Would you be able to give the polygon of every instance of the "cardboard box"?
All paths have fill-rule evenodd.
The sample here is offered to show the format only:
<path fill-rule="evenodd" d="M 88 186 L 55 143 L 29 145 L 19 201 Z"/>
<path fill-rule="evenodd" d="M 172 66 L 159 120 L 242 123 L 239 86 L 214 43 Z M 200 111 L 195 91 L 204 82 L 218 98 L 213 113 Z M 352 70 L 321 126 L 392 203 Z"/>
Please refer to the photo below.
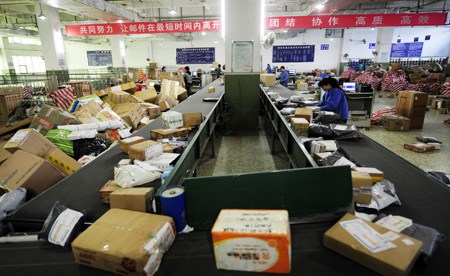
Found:
<path fill-rule="evenodd" d="M 409 129 L 421 129 L 423 126 L 426 109 L 428 98 L 428 94 L 426 93 L 414 91 L 400 91 L 398 95 L 397 102 L 396 113 L 407 118 L 411 119 Z"/>
<path fill-rule="evenodd" d="M 135 144 L 140 143 L 146 140 L 143 137 L 139 136 L 133 136 L 135 137 L 131 137 L 121 140 L 120 142 L 120 146 L 121 150 L 125 153 L 128 153 L 129 147 Z"/>
<path fill-rule="evenodd" d="M 152 104 L 148 104 L 150 105 L 148 108 L 148 113 L 149 119 L 155 119 L 161 115 L 162 114 L 161 109 L 159 105 Z"/>
<path fill-rule="evenodd" d="M 162 144 L 155 141 L 149 140 L 142 142 L 130 146 L 128 150 L 128 154 L 130 159 L 134 160 L 138 160 L 145 161 L 155 157 L 163 154 L 163 149 Z"/>
<path fill-rule="evenodd" d="M 212 236 L 216 266 L 219 269 L 275 273 L 289 273 L 291 268 L 291 243 L 288 212 L 285 210 L 256 210 L 222 209 L 217 218 L 212 230 Z"/>
<path fill-rule="evenodd" d="M 352 177 L 353 195 L 354 202 L 358 203 L 369 204 L 371 203 L 372 197 L 371 193 L 372 189 L 372 180 L 371 176 L 367 173 L 363 172 L 352 171 L 351 174 Z"/>
<path fill-rule="evenodd" d="M 151 130 L 150 135 L 151 135 L 151 139 L 157 140 L 158 139 L 163 139 L 173 137 L 184 137 L 188 135 L 189 133 L 189 129 L 185 128 L 179 128 L 177 129 L 157 129 Z"/>
<path fill-rule="evenodd" d="M 125 103 L 128 98 L 130 95 L 129 93 L 122 91 L 111 91 L 108 95 L 108 99 L 115 104 L 120 104 Z"/>
<path fill-rule="evenodd" d="M 151 69 L 155 69 L 159 67 L 157 62 L 149 62 L 149 68 Z"/>
<path fill-rule="evenodd" d="M 145 102 L 151 103 L 155 103 L 157 97 L 157 93 L 155 89 L 156 88 L 151 87 L 146 90 L 142 91 L 136 91 L 134 95 L 140 99 Z"/>
<path fill-rule="evenodd" d="M 391 248 L 377 253 L 373 253 L 345 229 L 342 223 L 349 226 L 356 225 L 355 229 L 365 230 L 370 233 L 363 236 L 361 240 L 370 239 L 370 236 L 377 236 L 385 234 L 391 231 L 386 228 L 380 226 L 374 223 L 364 221 L 351 214 L 347 214 L 324 234 L 324 246 L 346 257 L 383 275 L 407 275 L 413 266 L 420 253 L 422 242 L 400 233 L 394 233 L 400 237 L 390 242 L 397 247 Z M 367 244 L 373 244 L 377 238 L 372 238 L 373 242 Z"/>
<path fill-rule="evenodd" d="M 112 180 L 109 180 L 100 190 L 99 192 L 100 200 L 103 203 L 110 203 L 110 194 L 115 191 L 121 189 L 123 189 L 118 185 L 117 185 L 116 181 Z"/>
<path fill-rule="evenodd" d="M 17 131 L 15 135 L 7 142 L 3 149 L 10 151 L 8 152 L 13 153 L 18 150 L 22 150 L 27 152 L 38 156 L 45 159 L 51 152 L 57 148 L 54 144 L 36 130 L 34 129 L 24 129 Z"/>
<path fill-rule="evenodd" d="M 14 95 L 21 94 L 23 89 L 23 87 L 21 86 L 12 86 L 10 87 L 0 87 L 0 96 L 9 95 Z"/>
<path fill-rule="evenodd" d="M 96 221 L 87 229 L 78 236 L 72 243 L 72 250 L 74 258 L 77 263 L 109 271 L 117 274 L 128 275 L 153 275 L 156 271 L 162 258 L 163 252 L 155 249 L 162 248 L 169 248 L 173 241 L 176 235 L 173 219 L 169 217 L 133 211 L 118 209 L 111 209 Z"/>
<path fill-rule="evenodd" d="M 56 147 L 45 159 L 49 162 L 64 175 L 67 176 L 73 173 L 79 169 L 81 168 L 81 164 L 58 148 Z"/>
<path fill-rule="evenodd" d="M 144 103 L 144 101 L 139 98 L 135 96 L 130 94 L 125 102 L 126 103 Z"/>
<path fill-rule="evenodd" d="M 445 74 L 443 73 L 432 73 L 429 77 L 429 78 L 437 80 L 435 81 L 442 84 L 443 82 L 444 84 L 445 78 Z"/>
<path fill-rule="evenodd" d="M 305 82 L 297 82 L 297 90 L 300 91 L 308 91 L 308 84 Z"/>
<path fill-rule="evenodd" d="M 1 187 L 7 190 L 14 190 L 21 187 L 26 188 L 28 193 L 33 196 L 38 194 L 44 191 L 64 178 L 63 174 L 47 161 L 39 157 L 21 150 L 18 150 L 0 166 L 0 179 Z"/>
<path fill-rule="evenodd" d="M 390 131 L 404 131 L 409 130 L 410 120 L 411 119 L 395 114 L 384 114 L 386 115 L 382 115 L 381 121 L 382 125 L 383 128 Z"/>
<path fill-rule="evenodd" d="M 9 141 L 6 141 L 0 140 L 0 165 L 12 155 L 9 151 L 5 150 L 4 147 L 8 142 Z"/>
<path fill-rule="evenodd" d="M 167 128 L 171 129 L 175 129 L 181 127 L 183 127 L 183 114 L 179 112 L 173 111 L 169 111 L 162 113 L 161 117 L 164 125 Z"/>
<path fill-rule="evenodd" d="M 316 152 L 313 157 L 316 161 L 319 160 L 323 159 L 333 154 L 331 153 L 333 152 Z"/>
<path fill-rule="evenodd" d="M 304 118 L 309 122 L 311 122 L 311 119 L 313 115 L 313 110 L 309 108 L 296 108 L 296 110 L 294 116 L 298 118 Z"/>
<path fill-rule="evenodd" d="M 159 80 L 170 79 L 172 77 L 172 73 L 170 72 L 159 72 L 158 74 L 158 78 Z"/>
<path fill-rule="evenodd" d="M 151 200 L 155 194 L 154 188 L 147 188 L 142 187 L 138 188 L 130 188 L 118 189 L 112 192 L 109 197 L 110 199 L 110 208 L 113 208 L 129 210 L 143 212 L 149 212 L 151 208 Z"/>
<path fill-rule="evenodd" d="M 179 88 L 178 86 L 178 94 L 177 99 L 180 103 L 181 102 L 187 99 L 188 98 L 188 94 L 186 89 L 180 86 Z"/>
<path fill-rule="evenodd" d="M 161 90 L 160 93 L 161 97 L 169 97 L 173 99 L 177 99 L 178 97 L 178 89 L 180 85 L 179 82 L 165 79 L 162 82 L 161 86 Z"/>
<path fill-rule="evenodd" d="M 264 87 L 270 87 L 275 86 L 276 78 L 275 74 L 261 74 L 261 81 Z"/>
<path fill-rule="evenodd" d="M 117 104 L 114 109 L 113 111 L 125 121 L 128 125 L 132 126 L 135 130 L 138 126 L 141 119 L 145 116 L 147 112 L 145 108 L 142 108 L 139 104 L 135 103 L 125 103 L 123 104 Z"/>
<path fill-rule="evenodd" d="M 353 170 L 358 172 L 365 173 L 369 174 L 372 179 L 372 181 L 373 183 L 378 182 L 384 179 L 384 173 L 381 171 L 375 168 L 371 167 L 354 167 Z"/>
<path fill-rule="evenodd" d="M 160 110 L 164 112 L 165 111 L 169 109 L 170 109 L 171 106 L 170 105 L 167 101 L 163 101 L 159 103 Z"/>
<path fill-rule="evenodd" d="M 201 112 L 195 112 L 193 113 L 183 113 L 182 115 L 183 117 L 184 127 L 189 127 L 196 126 L 200 125 L 203 121 L 203 116 Z"/>
<path fill-rule="evenodd" d="M 124 83 L 120 85 L 121 90 L 129 93 L 134 93 L 136 91 L 136 87 L 134 82 L 126 82 L 128 83 Z"/>
<path fill-rule="evenodd" d="M 411 144 L 404 144 L 404 148 L 415 152 L 421 153 L 433 151 L 435 150 L 435 147 L 436 146 L 423 143 L 415 143 Z"/>
<path fill-rule="evenodd" d="M 37 129 L 42 135 L 46 135 L 49 130 L 55 128 L 59 125 L 77 124 L 81 124 L 81 121 L 72 114 L 59 108 L 44 104 L 44 105 L 37 115 L 34 118 L 31 124 L 30 123 L 30 128 Z"/>
<path fill-rule="evenodd" d="M 291 123 L 295 133 L 297 136 L 301 136 L 308 137 L 309 122 L 304 118 L 297 118 L 295 117 L 291 119 Z"/>
<path fill-rule="evenodd" d="M 93 116 L 94 116 L 99 113 L 102 109 L 102 108 L 98 103 L 93 100 L 92 100 L 87 103 L 82 105 L 79 110 L 79 111 L 83 113 L 87 113 Z"/>

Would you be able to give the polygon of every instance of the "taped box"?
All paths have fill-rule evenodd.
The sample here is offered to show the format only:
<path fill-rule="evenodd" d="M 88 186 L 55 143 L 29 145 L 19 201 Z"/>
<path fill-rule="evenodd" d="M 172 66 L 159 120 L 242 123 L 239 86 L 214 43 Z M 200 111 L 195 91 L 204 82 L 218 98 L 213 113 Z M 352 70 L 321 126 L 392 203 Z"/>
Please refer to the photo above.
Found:
<path fill-rule="evenodd" d="M 153 104 L 150 103 L 148 107 L 148 113 L 149 119 L 155 119 L 160 116 L 162 112 L 160 106 Z"/>
<path fill-rule="evenodd" d="M 382 115 L 381 119 L 382 125 L 383 128 L 390 131 L 404 131 L 409 130 L 410 120 L 409 118 L 401 116 L 402 115 L 392 114 L 384 114 L 386 115 Z"/>
<path fill-rule="evenodd" d="M 55 184 L 59 181 L 64 178 L 63 174 L 59 171 L 47 161 L 42 158 L 21 150 L 18 150 L 0 166 L 0 182 L 3 189 L 11 191 L 22 187 L 26 189 L 28 193 L 32 196 L 39 194 Z"/>
<path fill-rule="evenodd" d="M 100 190 L 99 192 L 100 200 L 103 203 L 110 203 L 110 194 L 115 191 L 122 188 L 118 185 L 117 184 L 115 180 L 109 180 Z"/>
<path fill-rule="evenodd" d="M 169 249 L 175 237 L 175 226 L 172 218 L 170 217 L 120 209 L 110 209 L 72 242 L 72 250 L 74 258 L 77 263 L 123 275 L 153 275 L 157 271 L 164 253 Z"/>
<path fill-rule="evenodd" d="M 177 129 L 155 129 L 150 131 L 151 139 L 157 140 L 159 139 L 163 139 L 173 137 L 184 137 L 188 135 L 189 133 L 189 129 L 187 128 L 179 128 Z"/>
<path fill-rule="evenodd" d="M 128 98 L 130 94 L 126 92 L 122 91 L 110 91 L 110 93 L 108 95 L 108 99 L 115 104 L 120 104 L 125 103 Z"/>
<path fill-rule="evenodd" d="M 147 212 L 151 211 L 150 204 L 155 192 L 154 188 L 146 187 L 141 187 L 137 188 L 126 188 L 118 189 L 114 191 L 109 195 L 110 203 L 110 208 L 113 208 L 129 210 L 143 212 Z"/>
<path fill-rule="evenodd" d="M 203 116 L 201 112 L 195 112 L 193 113 L 183 113 L 182 115 L 183 117 L 184 127 L 189 127 L 196 126 L 200 125 L 203 121 Z"/>
<path fill-rule="evenodd" d="M 275 86 L 276 78 L 275 74 L 261 74 L 261 81 L 264 87 L 270 87 Z"/>
<path fill-rule="evenodd" d="M 135 137 L 131 137 L 121 140 L 120 142 L 120 146 L 121 150 L 125 153 L 128 153 L 129 147 L 135 144 L 141 143 L 142 142 L 146 140 L 143 137 L 139 136 L 133 136 Z"/>
<path fill-rule="evenodd" d="M 151 87 L 146 90 L 142 91 L 136 91 L 134 95 L 140 99 L 145 102 L 151 103 L 155 103 L 157 97 L 157 93 L 154 87 Z"/>
<path fill-rule="evenodd" d="M 372 185 L 373 185 L 371 176 L 368 173 L 353 171 L 351 172 L 353 191 L 353 198 L 355 203 L 370 204 L 372 200 Z"/>
<path fill-rule="evenodd" d="M 309 123 L 305 118 L 299 118 L 293 117 L 295 118 L 291 118 L 291 123 L 295 133 L 297 136 L 301 136 L 308 137 Z"/>
<path fill-rule="evenodd" d="M 260 272 L 277 273 L 289 273 L 291 268 L 291 243 L 288 212 L 285 210 L 252 210 L 222 209 L 212 229 L 212 235 L 216 265 L 218 269 Z"/>
<path fill-rule="evenodd" d="M 294 116 L 294 117 L 299 118 L 304 118 L 309 122 L 311 122 L 311 119 L 313 114 L 313 110 L 309 108 L 296 108 L 296 110 Z"/>
<path fill-rule="evenodd" d="M 163 122 L 163 123 L 165 127 L 171 129 L 175 129 L 181 127 L 183 127 L 183 114 L 179 112 L 173 111 L 168 111 L 161 114 Z"/>
<path fill-rule="evenodd" d="M 370 222 L 364 221 L 351 214 L 346 214 L 344 217 L 325 233 L 323 241 L 324 246 L 346 257 L 383 275 L 407 275 L 412 268 L 419 254 L 422 247 L 422 242 L 400 233 L 395 233 L 386 228 Z"/>
<path fill-rule="evenodd" d="M 433 145 L 422 143 L 415 143 L 411 144 L 404 144 L 404 148 L 415 152 L 421 153 L 433 151 L 435 150 L 435 146 Z"/>
<path fill-rule="evenodd" d="M 369 174 L 372 179 L 372 182 L 375 183 L 383 180 L 384 178 L 384 173 L 381 171 L 375 168 L 371 167 L 353 167 L 352 169 L 355 171 Z"/>
<path fill-rule="evenodd" d="M 128 154 L 130 159 L 134 160 L 138 160 L 145 161 L 153 158 L 163 154 L 163 148 L 162 144 L 155 141 L 149 140 L 142 142 L 130 146 L 128 150 Z"/>
<path fill-rule="evenodd" d="M 49 162 L 64 175 L 67 176 L 73 173 L 81 168 L 81 164 L 58 148 L 55 148 L 45 159 Z"/>

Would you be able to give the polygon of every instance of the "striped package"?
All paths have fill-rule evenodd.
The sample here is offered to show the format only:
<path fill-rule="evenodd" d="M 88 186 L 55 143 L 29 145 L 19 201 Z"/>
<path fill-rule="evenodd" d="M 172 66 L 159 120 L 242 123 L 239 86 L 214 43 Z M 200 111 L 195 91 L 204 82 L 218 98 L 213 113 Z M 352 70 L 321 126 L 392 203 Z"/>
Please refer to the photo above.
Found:
<path fill-rule="evenodd" d="M 64 110 L 67 110 L 76 98 L 75 94 L 74 96 L 73 88 L 70 87 L 62 89 L 56 90 L 49 95 L 49 96 L 57 106 Z"/>

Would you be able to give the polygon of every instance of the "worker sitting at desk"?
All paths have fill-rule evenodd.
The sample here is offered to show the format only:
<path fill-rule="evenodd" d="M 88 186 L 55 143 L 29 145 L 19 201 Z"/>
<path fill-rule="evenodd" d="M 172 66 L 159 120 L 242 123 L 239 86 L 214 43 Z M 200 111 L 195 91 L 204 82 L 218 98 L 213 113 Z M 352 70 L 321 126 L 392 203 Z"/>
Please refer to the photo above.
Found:
<path fill-rule="evenodd" d="M 279 78 L 280 84 L 286 87 L 288 86 L 289 77 L 289 73 L 286 71 L 284 66 L 281 66 L 280 68 L 281 74 L 280 72 Z"/>
<path fill-rule="evenodd" d="M 271 67 L 270 64 L 267 64 L 266 70 L 268 74 L 272 74 L 273 72 Z"/>
<path fill-rule="evenodd" d="M 326 91 L 323 97 L 322 101 L 319 102 L 318 107 L 323 111 L 331 111 L 340 115 L 342 123 L 346 123 L 348 118 L 348 106 L 345 93 L 339 85 L 336 79 L 329 77 L 321 80 L 318 85 L 325 91 Z"/>

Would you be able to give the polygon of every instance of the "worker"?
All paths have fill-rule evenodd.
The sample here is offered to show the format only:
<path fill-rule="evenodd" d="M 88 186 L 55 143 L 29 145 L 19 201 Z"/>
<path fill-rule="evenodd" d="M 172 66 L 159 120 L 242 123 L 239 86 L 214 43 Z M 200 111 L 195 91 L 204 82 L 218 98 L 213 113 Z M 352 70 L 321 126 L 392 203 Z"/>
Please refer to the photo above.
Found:
<path fill-rule="evenodd" d="M 272 69 L 270 65 L 271 64 L 267 64 L 267 66 L 266 70 L 268 74 L 269 74 L 273 73 Z"/>
<path fill-rule="evenodd" d="M 183 69 L 185 69 L 184 79 L 185 81 L 185 85 L 188 95 L 191 95 L 192 78 L 192 74 L 191 74 L 189 66 L 187 66 Z"/>
<path fill-rule="evenodd" d="M 281 74 L 280 72 L 279 78 L 280 84 L 286 87 L 288 86 L 289 76 L 289 75 L 288 71 L 286 71 L 284 66 L 281 66 L 280 68 Z"/>
<path fill-rule="evenodd" d="M 164 66 L 161 68 L 161 72 L 166 72 L 166 66 Z"/>
<path fill-rule="evenodd" d="M 339 85 L 337 80 L 333 78 L 329 77 L 321 80 L 318 85 L 325 91 L 323 98 L 317 106 L 323 111 L 331 111 L 340 115 L 342 123 L 346 123 L 348 118 L 348 106 L 345 94 L 343 90 Z"/>
<path fill-rule="evenodd" d="M 216 75 L 216 79 L 219 79 L 221 75 L 222 71 L 221 68 L 221 64 L 218 64 L 217 68 L 215 70 Z"/>

